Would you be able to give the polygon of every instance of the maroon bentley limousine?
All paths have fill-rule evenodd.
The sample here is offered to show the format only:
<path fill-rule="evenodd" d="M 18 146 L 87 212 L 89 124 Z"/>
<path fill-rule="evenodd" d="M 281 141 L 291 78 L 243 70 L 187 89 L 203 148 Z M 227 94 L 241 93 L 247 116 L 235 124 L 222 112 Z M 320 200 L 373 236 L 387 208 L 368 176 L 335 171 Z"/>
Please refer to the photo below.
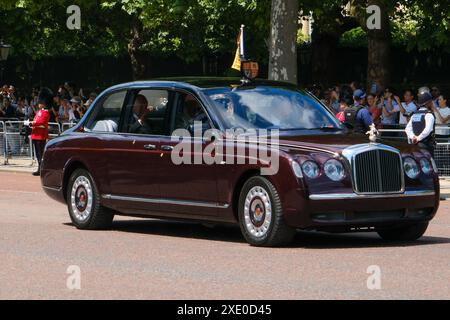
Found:
<path fill-rule="evenodd" d="M 286 83 L 257 80 L 244 84 L 237 79 L 220 79 L 184 78 L 170 81 L 144 81 L 115 86 L 100 94 L 78 125 L 47 144 L 43 160 L 41 176 L 43 188 L 50 197 L 66 204 L 73 224 L 80 229 L 102 229 L 110 227 L 115 215 L 189 220 L 212 223 L 239 223 L 243 235 L 250 244 L 257 246 L 276 246 L 290 243 L 297 229 L 342 232 L 375 231 L 385 240 L 412 241 L 421 237 L 438 210 L 440 194 L 436 165 L 430 154 L 416 147 L 397 142 L 370 143 L 368 137 L 356 135 L 340 124 L 329 110 L 308 93 Z M 212 128 L 220 134 L 212 136 L 184 136 L 193 147 L 183 150 L 183 156 L 190 156 L 218 143 L 245 151 L 244 155 L 237 154 L 217 163 L 176 163 L 172 157 L 182 138 L 174 132 L 192 132 L 195 122 L 200 122 L 202 132 Z M 250 159 L 251 150 L 256 144 L 249 140 L 240 140 L 226 131 L 239 128 L 243 131 L 254 129 L 276 130 L 279 134 L 277 159 L 278 167 L 274 174 L 264 175 L 261 170 L 267 163 Z"/>

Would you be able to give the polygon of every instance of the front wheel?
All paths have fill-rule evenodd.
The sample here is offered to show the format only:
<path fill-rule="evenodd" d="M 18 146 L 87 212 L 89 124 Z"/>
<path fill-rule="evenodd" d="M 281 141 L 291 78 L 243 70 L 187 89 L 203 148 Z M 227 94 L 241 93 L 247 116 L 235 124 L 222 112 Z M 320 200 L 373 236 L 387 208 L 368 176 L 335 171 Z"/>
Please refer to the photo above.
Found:
<path fill-rule="evenodd" d="M 285 223 L 280 199 L 277 190 L 269 180 L 262 177 L 256 176 L 249 179 L 244 185 L 240 194 L 238 212 L 241 231 L 248 243 L 255 246 L 279 246 L 288 244 L 292 241 L 295 234 L 295 229 L 290 227 Z"/>
<path fill-rule="evenodd" d="M 418 223 L 410 225 L 383 230 L 378 231 L 379 236 L 383 239 L 387 241 L 414 241 L 422 237 L 425 233 L 429 225 L 428 221 L 422 223 Z"/>
<path fill-rule="evenodd" d="M 78 169 L 74 171 L 69 180 L 67 188 L 67 200 L 69 213 L 73 224 L 79 229 L 86 230 L 97 230 L 110 228 L 113 220 L 114 216 L 110 209 L 101 206 L 100 201 L 100 195 L 91 175 L 86 169 Z"/>

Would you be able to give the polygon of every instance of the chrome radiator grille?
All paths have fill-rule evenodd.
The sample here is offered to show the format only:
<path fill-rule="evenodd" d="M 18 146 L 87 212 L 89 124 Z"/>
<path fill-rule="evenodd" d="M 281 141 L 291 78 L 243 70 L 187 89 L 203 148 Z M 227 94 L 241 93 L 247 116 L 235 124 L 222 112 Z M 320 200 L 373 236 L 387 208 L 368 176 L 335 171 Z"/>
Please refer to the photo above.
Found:
<path fill-rule="evenodd" d="M 401 192 L 403 189 L 403 176 L 402 163 L 399 154 L 393 152 L 379 149 L 372 150 L 357 154 L 354 158 L 354 179 L 356 192 L 361 193 L 388 193 Z"/>

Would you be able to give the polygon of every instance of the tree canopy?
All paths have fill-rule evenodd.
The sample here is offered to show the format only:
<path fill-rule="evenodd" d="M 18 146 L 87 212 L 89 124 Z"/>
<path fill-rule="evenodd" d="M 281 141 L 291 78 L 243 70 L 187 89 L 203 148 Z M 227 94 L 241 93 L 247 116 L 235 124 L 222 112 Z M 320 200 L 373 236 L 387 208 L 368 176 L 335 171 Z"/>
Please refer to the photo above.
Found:
<path fill-rule="evenodd" d="M 187 62 L 197 61 L 206 55 L 233 54 L 236 46 L 236 37 L 241 24 L 247 25 L 247 50 L 250 56 L 267 64 L 269 57 L 269 46 L 271 1 L 263 0 L 82 0 L 75 1 L 81 10 L 81 30 L 70 30 L 66 27 L 67 7 L 73 4 L 73 0 L 3 0 L 0 10 L 0 31 L 5 42 L 13 46 L 12 54 L 38 59 L 49 56 L 84 56 L 99 55 L 116 56 L 129 54 L 137 67 L 142 63 L 140 53 L 149 53 L 154 56 L 176 55 Z M 376 0 L 385 6 L 389 19 L 390 31 L 394 45 L 404 45 L 410 50 L 450 50 L 450 2 L 446 0 Z M 368 34 L 364 23 L 367 16 L 365 9 L 371 0 L 299 0 L 301 15 L 313 15 L 313 45 L 328 41 L 350 45 L 355 38 L 363 45 L 367 44 Z M 318 57 L 323 60 L 327 56 Z"/>

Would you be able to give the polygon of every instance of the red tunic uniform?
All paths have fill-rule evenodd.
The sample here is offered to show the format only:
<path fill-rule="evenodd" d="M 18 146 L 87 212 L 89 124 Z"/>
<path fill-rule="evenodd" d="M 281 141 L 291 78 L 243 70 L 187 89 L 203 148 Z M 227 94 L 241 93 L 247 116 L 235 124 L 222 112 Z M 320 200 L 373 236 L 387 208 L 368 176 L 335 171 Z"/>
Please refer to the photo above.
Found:
<path fill-rule="evenodd" d="M 37 113 L 34 119 L 33 124 L 32 132 L 31 136 L 32 140 L 47 140 L 48 138 L 48 123 L 50 118 L 50 114 L 48 110 L 44 109 L 40 109 Z"/>

